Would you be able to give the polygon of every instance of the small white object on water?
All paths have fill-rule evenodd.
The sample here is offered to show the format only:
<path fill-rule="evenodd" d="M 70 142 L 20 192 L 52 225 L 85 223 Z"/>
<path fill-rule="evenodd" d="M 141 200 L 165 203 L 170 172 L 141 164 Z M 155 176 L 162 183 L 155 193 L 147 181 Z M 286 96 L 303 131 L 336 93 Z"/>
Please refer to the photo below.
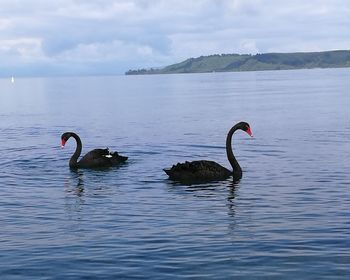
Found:
<path fill-rule="evenodd" d="M 12 75 L 11 80 L 11 82 L 14 83 L 14 77 Z"/>
<path fill-rule="evenodd" d="M 110 154 L 106 155 L 103 155 L 108 158 L 112 158 L 112 155 Z"/>

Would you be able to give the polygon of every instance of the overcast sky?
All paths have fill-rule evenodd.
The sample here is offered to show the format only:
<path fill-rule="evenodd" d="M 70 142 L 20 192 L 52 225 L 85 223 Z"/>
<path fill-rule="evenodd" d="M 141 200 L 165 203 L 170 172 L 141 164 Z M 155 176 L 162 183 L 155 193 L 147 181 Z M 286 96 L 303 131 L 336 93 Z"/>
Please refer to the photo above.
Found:
<path fill-rule="evenodd" d="M 190 57 L 220 53 L 249 53 L 315 51 L 342 49 L 350 49 L 350 0 L 182 0 L 0 0 L 0 76 L 23 75 L 35 76 L 44 75 L 121 74 L 129 69 L 164 66 L 182 61 Z"/>

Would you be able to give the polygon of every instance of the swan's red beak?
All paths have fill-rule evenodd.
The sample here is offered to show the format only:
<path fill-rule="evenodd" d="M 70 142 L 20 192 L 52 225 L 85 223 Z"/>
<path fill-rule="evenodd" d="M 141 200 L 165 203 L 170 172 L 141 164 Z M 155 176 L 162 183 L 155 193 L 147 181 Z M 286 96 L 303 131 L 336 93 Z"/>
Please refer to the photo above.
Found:
<path fill-rule="evenodd" d="M 246 131 L 249 136 L 252 137 L 253 137 L 252 131 L 251 130 L 249 126 Z"/>
<path fill-rule="evenodd" d="M 64 148 L 66 141 L 66 140 L 62 138 L 61 141 L 61 148 Z"/>

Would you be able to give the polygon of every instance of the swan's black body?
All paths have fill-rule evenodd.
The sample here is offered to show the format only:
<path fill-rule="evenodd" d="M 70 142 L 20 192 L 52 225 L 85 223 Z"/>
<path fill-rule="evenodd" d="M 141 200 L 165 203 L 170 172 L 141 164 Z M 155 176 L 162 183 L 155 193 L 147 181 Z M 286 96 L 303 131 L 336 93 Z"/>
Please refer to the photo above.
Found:
<path fill-rule="evenodd" d="M 82 143 L 79 136 L 73 132 L 67 132 L 61 135 L 62 148 L 71 136 L 76 140 L 77 146 L 75 152 L 72 156 L 69 162 L 69 167 L 74 169 L 79 168 L 92 168 L 90 169 L 99 168 L 106 168 L 119 165 L 124 162 L 129 158 L 121 156 L 116 152 L 113 153 L 108 150 L 108 148 L 104 149 L 95 149 L 89 152 L 85 155 L 78 161 L 80 155 L 82 150 Z"/>
<path fill-rule="evenodd" d="M 240 129 L 246 132 L 251 136 L 252 136 L 249 124 L 245 122 L 241 122 L 233 126 L 228 133 L 226 140 L 226 147 L 227 157 L 232 167 L 232 171 L 213 161 L 204 160 L 181 163 L 174 165 L 169 169 L 164 169 L 164 170 L 171 180 L 178 181 L 184 183 L 197 183 L 213 181 L 222 180 L 226 179 L 232 176 L 234 180 L 239 180 L 242 176 L 242 170 L 236 159 L 233 154 L 232 147 L 232 138 L 233 134 L 236 130 Z"/>

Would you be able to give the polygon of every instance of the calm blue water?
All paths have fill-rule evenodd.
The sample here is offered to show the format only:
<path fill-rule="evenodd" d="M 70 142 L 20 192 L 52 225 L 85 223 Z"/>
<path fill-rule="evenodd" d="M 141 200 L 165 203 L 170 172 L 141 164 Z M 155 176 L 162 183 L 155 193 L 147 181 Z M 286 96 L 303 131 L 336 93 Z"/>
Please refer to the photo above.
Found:
<path fill-rule="evenodd" d="M 350 78 L 350 69 L 311 70 L 147 76 L 139 76 L 17 79 L 13 85 L 8 78 L 0 80 L 0 154 L 1 158 L 0 181 L 0 279 L 184 279 L 349 279 L 350 275 Z M 228 181 L 197 186 L 187 186 L 171 183 L 162 169 L 180 161 L 209 158 L 229 167 L 224 148 L 226 134 L 231 126 L 242 119 L 249 122 L 255 137 L 251 140 L 244 132 L 236 132 L 233 142 L 234 151 L 244 171 L 242 180 L 236 184 Z M 74 173 L 68 169 L 68 161 L 75 148 L 73 139 L 68 142 L 65 149 L 60 149 L 60 135 L 66 131 L 75 131 L 82 137 L 84 153 L 94 148 L 107 147 L 129 157 L 128 165 L 106 171 L 82 170 Z"/>

